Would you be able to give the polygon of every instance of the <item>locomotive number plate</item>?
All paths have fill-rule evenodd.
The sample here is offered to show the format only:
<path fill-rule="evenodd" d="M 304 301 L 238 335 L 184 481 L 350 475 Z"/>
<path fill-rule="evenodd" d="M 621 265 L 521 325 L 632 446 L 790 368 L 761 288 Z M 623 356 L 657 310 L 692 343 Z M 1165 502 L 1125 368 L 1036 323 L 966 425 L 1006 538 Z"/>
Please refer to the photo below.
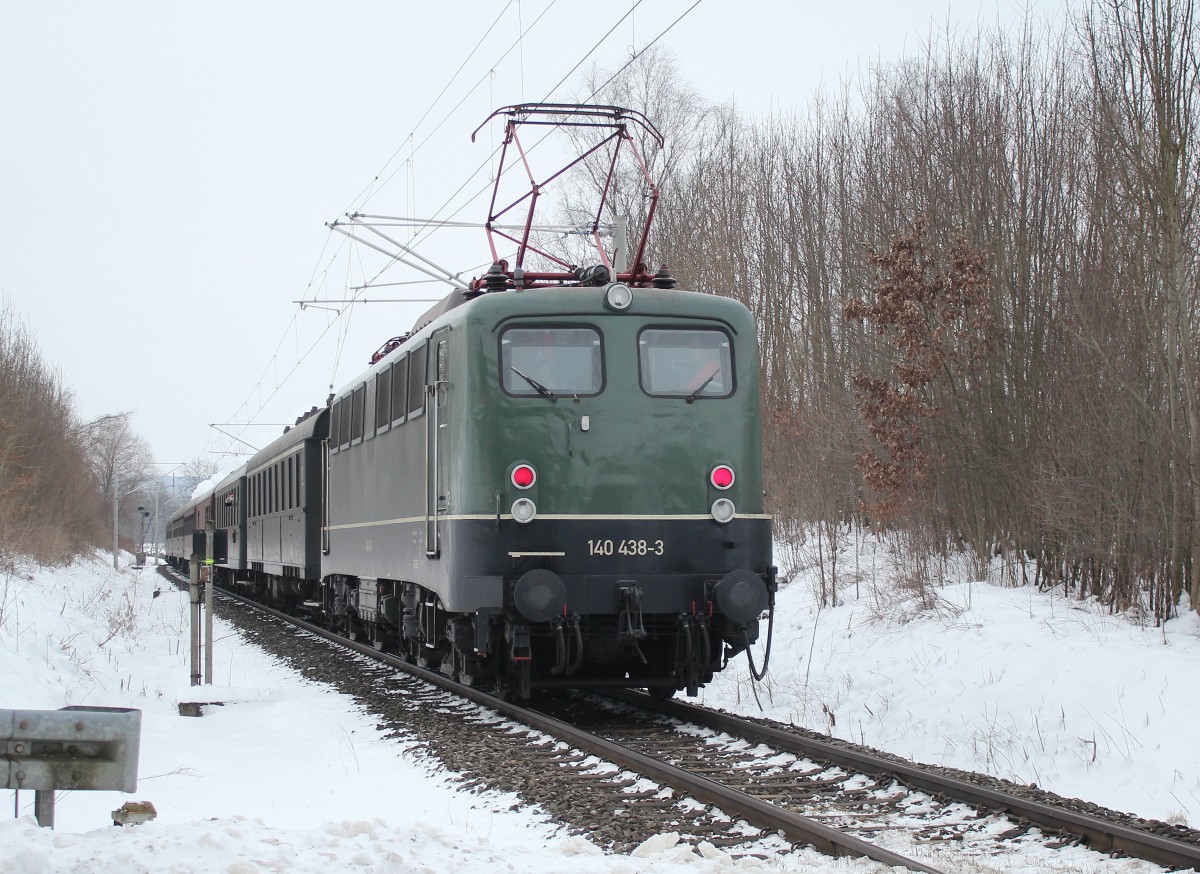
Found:
<path fill-rule="evenodd" d="M 599 556 L 610 556 L 614 555 L 633 556 L 644 556 L 649 555 L 662 556 L 665 552 L 665 545 L 663 540 L 636 540 L 588 539 L 588 555 Z"/>

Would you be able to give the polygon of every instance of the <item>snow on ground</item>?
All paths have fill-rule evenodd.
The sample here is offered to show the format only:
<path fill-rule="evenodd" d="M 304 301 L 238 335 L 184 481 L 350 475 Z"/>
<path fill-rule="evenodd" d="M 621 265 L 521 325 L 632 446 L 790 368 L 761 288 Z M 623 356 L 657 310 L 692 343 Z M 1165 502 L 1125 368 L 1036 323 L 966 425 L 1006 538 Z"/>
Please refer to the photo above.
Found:
<path fill-rule="evenodd" d="M 631 856 L 610 856 L 507 795 L 466 793 L 401 740 L 381 736 L 369 716 L 335 691 L 308 681 L 246 644 L 218 619 L 214 651 L 219 697 L 230 702 L 198 719 L 178 716 L 177 700 L 188 697 L 187 596 L 164 585 L 153 569 L 114 571 L 103 555 L 65 570 L 0 575 L 0 708 L 52 709 L 72 704 L 140 708 L 143 715 L 138 791 L 58 793 L 55 831 L 39 829 L 32 817 L 33 792 L 19 793 L 20 818 L 0 819 L 0 871 L 15 874 L 171 872 L 485 871 L 555 872 L 878 871 L 873 863 L 827 859 L 809 851 L 764 859 L 736 858 L 661 834 Z M 1193 613 L 1157 629 L 1059 595 L 971 580 L 965 570 L 935 590 L 924 610 L 894 590 L 895 557 L 872 541 L 844 539 L 839 556 L 838 606 L 818 611 L 814 595 L 821 567 L 800 551 L 788 571 L 793 580 L 780 594 L 770 676 L 754 696 L 742 656 L 702 694 L 705 703 L 800 724 L 921 760 L 989 772 L 1148 816 L 1200 821 L 1200 755 L 1189 741 L 1199 710 L 1183 684 L 1200 666 L 1200 624 Z M 127 800 L 150 799 L 160 812 L 153 823 L 121 829 L 110 826 L 110 812 Z"/>
<path fill-rule="evenodd" d="M 1200 669 L 1200 618 L 1184 605 L 1182 616 L 1159 628 L 1135 615 L 1113 615 L 1102 605 L 1011 583 L 1021 570 L 996 568 L 987 582 L 972 582 L 970 568 L 953 564 L 924 606 L 913 592 L 897 591 L 895 581 L 904 576 L 890 545 L 842 533 L 836 608 L 816 609 L 821 567 L 814 548 L 796 550 L 789 584 L 781 594 L 769 677 L 754 696 L 743 656 L 702 692 L 703 703 L 750 715 L 764 715 L 925 762 L 991 774 L 1150 818 L 1200 825 L 1200 748 L 1194 741 L 1200 703 L 1188 688 Z M 823 563 L 827 582 L 831 566 L 827 555 Z"/>
<path fill-rule="evenodd" d="M 506 871 L 614 874 L 749 871 L 873 871 L 880 867 L 860 861 L 832 861 L 809 850 L 770 860 L 736 859 L 710 846 L 690 847 L 671 834 L 654 837 L 631 856 L 609 856 L 585 839 L 573 837 L 512 795 L 467 793 L 400 740 L 382 737 L 369 716 L 342 695 L 306 680 L 240 640 L 223 621 L 216 620 L 213 675 L 226 706 L 208 709 L 202 718 L 180 717 L 176 701 L 194 698 L 188 686 L 187 596 L 165 584 L 153 569 L 115 571 L 103 556 L 64 570 L 0 576 L 0 708 L 55 709 L 69 705 L 133 707 L 143 711 L 137 792 L 59 792 L 53 832 L 35 825 L 32 791 L 19 793 L 20 818 L 0 819 L 0 872 L 7 874 L 125 874 L 132 871 L 321 874 L 343 870 L 376 872 Z M 151 800 L 159 813 L 155 822 L 114 829 L 110 813 L 128 800 Z"/>

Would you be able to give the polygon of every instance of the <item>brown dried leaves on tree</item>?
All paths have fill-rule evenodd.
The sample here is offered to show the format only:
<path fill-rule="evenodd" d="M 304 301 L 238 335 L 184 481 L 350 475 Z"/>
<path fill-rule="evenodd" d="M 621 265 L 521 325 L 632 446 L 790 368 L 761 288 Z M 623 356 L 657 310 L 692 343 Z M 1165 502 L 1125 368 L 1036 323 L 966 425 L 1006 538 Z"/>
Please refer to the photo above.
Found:
<path fill-rule="evenodd" d="M 895 352 L 881 379 L 857 370 L 852 379 L 860 413 L 878 447 L 862 450 L 857 458 L 864 480 L 879 497 L 870 510 L 881 519 L 891 519 L 911 508 L 927 491 L 940 460 L 930 449 L 923 422 L 938 417 L 946 397 L 963 389 L 963 379 L 978 367 L 994 346 L 995 323 L 987 305 L 991 274 L 985 258 L 960 231 L 952 234 L 944 252 L 932 247 L 927 238 L 927 220 L 919 217 L 910 228 L 894 235 L 889 251 L 870 250 L 868 261 L 878 275 L 870 300 L 852 299 L 844 305 L 844 317 L 864 321 L 885 339 L 885 350 Z"/>

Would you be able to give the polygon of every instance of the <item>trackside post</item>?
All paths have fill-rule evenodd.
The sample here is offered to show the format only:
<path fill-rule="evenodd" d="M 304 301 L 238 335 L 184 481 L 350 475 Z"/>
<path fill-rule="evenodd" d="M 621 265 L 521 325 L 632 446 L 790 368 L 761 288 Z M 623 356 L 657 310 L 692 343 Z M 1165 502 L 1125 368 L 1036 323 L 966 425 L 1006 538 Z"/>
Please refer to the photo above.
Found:
<path fill-rule="evenodd" d="M 201 684 L 200 651 L 200 614 L 201 606 L 199 584 L 200 586 L 200 556 L 193 552 L 189 566 L 190 618 L 190 685 L 195 686 Z"/>
<path fill-rule="evenodd" d="M 206 570 L 204 611 L 205 611 L 204 680 L 205 685 L 211 685 L 213 681 L 213 590 L 215 582 L 215 558 L 214 554 L 215 532 L 215 520 L 211 520 L 207 523 L 206 552 L 205 566 Z"/>

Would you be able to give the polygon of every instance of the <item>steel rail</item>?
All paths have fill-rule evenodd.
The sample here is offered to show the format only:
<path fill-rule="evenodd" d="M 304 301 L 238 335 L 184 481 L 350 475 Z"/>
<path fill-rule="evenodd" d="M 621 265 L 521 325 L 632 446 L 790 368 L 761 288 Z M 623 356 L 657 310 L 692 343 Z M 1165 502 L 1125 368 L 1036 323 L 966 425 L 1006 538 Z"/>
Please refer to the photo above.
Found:
<path fill-rule="evenodd" d="M 314 624 L 274 609 L 225 589 L 219 589 L 220 594 L 262 611 L 298 628 L 404 671 L 431 684 L 493 710 L 508 718 L 543 732 L 580 749 L 721 809 L 725 814 L 741 817 L 751 824 L 769 832 L 777 832 L 793 843 L 808 844 L 825 855 L 859 857 L 927 874 L 943 874 L 942 870 L 931 867 L 709 779 L 668 764 L 581 730 L 549 715 L 504 701 L 478 689 L 456 682 L 443 674 L 413 665 L 396 656 L 381 652 L 373 646 L 353 641 Z"/>
<path fill-rule="evenodd" d="M 741 719 L 729 714 L 677 701 L 656 702 L 642 693 L 605 690 L 604 696 L 754 742 L 759 742 L 795 754 L 810 756 L 872 775 L 896 777 L 910 787 L 952 798 L 972 805 L 1005 812 L 1025 819 L 1041 827 L 1080 836 L 1091 849 L 1107 853 L 1121 853 L 1170 868 L 1191 868 L 1200 870 L 1200 847 L 1176 841 L 1145 831 L 974 784 L 964 780 L 931 772 L 919 766 L 889 760 Z"/>

